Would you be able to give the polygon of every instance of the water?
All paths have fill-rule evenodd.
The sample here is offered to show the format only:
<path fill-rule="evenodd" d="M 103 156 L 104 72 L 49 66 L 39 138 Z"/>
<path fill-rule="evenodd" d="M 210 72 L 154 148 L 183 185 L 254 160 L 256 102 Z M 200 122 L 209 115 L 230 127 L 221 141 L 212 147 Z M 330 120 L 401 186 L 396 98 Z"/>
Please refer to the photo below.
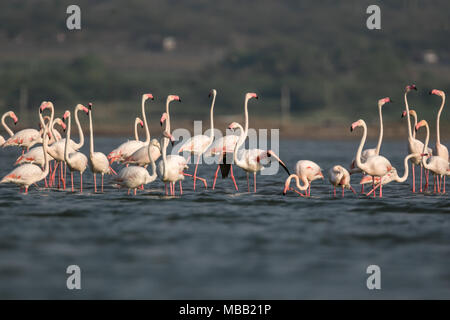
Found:
<path fill-rule="evenodd" d="M 300 198 L 291 193 L 283 197 L 282 191 L 286 173 L 281 171 L 275 176 L 257 176 L 258 194 L 246 194 L 246 180 L 242 170 L 235 169 L 240 191 L 234 192 L 231 180 L 218 180 L 215 190 L 192 192 L 192 180 L 184 183 L 185 195 L 173 198 L 163 196 L 163 184 L 157 181 L 135 197 L 107 186 L 104 194 L 92 194 L 92 174 L 85 172 L 85 194 L 31 188 L 29 195 L 20 195 L 14 185 L 0 185 L 0 298 L 290 298 L 450 298 L 450 243 L 448 195 L 410 194 L 410 181 L 403 184 L 392 183 L 383 189 L 384 199 L 357 197 L 347 191 L 345 199 L 331 197 L 332 190 L 327 180 L 313 182 L 311 199 Z M 306 159 L 316 161 L 326 172 L 334 164 L 348 165 L 354 155 L 358 142 L 281 141 L 281 157 L 292 171 L 297 160 Z M 382 152 L 403 175 L 402 160 L 406 153 L 405 142 L 384 142 Z M 66 287 L 66 267 L 72 264 L 80 265 L 82 272 L 82 291 L 69 291 Z M 372 264 L 380 265 L 382 290 L 370 292 L 366 287 L 366 267 Z M 18 149 L 7 149 L 0 152 L 2 177 L 10 170 Z M 99 139 L 95 140 L 98 151 L 108 152 L 120 143 L 119 139 Z M 199 173 L 210 181 L 216 167 L 201 166 Z M 358 189 L 359 175 L 351 183 Z"/>

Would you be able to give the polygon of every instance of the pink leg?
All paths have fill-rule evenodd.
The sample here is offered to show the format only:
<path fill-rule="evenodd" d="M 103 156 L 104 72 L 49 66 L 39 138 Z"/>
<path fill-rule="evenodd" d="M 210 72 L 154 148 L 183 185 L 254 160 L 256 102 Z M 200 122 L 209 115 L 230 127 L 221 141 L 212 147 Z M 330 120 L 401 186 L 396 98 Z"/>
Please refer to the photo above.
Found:
<path fill-rule="evenodd" d="M 84 192 L 83 191 L 83 179 L 81 171 L 80 173 L 80 193 Z"/>
<path fill-rule="evenodd" d="M 67 166 L 67 163 L 64 163 L 64 177 L 63 181 L 65 181 L 66 181 Z M 66 187 L 65 182 L 63 183 L 64 187 L 64 191 Z"/>
<path fill-rule="evenodd" d="M 342 186 L 342 198 L 344 198 L 344 195 L 345 191 L 344 186 Z"/>
<path fill-rule="evenodd" d="M 71 172 L 71 180 L 72 192 L 74 192 L 73 176 L 73 172 Z"/>
<path fill-rule="evenodd" d="M 197 172 L 199 161 L 201 156 L 200 154 L 197 158 L 197 160 L 194 172 L 194 178 L 193 176 L 194 182 L 194 192 L 196 188 L 196 186 Z"/>
<path fill-rule="evenodd" d="M 303 197 L 307 196 L 303 194 L 295 189 L 291 188 L 289 190 L 293 191 Z"/>
<path fill-rule="evenodd" d="M 436 176 L 434 176 L 434 193 L 436 193 Z"/>
<path fill-rule="evenodd" d="M 180 179 L 179 183 L 180 189 L 180 195 L 182 195 L 183 194 L 182 183 Z"/>
<path fill-rule="evenodd" d="M 233 172 L 233 165 L 230 165 L 230 174 L 235 187 L 236 191 L 238 191 L 238 189 L 235 179 Z"/>
<path fill-rule="evenodd" d="M 101 191 L 103 194 L 103 184 L 104 180 L 104 176 L 102 173 L 102 182 Z"/>
<path fill-rule="evenodd" d="M 130 194 L 130 190 L 129 188 L 127 194 L 129 195 Z"/>
<path fill-rule="evenodd" d="M 25 187 L 25 194 L 28 194 L 28 187 Z"/>
<path fill-rule="evenodd" d="M 412 192 L 415 193 L 415 166 L 412 162 L 411 167 L 412 165 L 412 173 L 413 183 Z"/>
<path fill-rule="evenodd" d="M 423 167 L 421 164 L 420 169 L 421 167 L 420 182 L 420 192 L 422 192 L 422 179 L 423 171 Z"/>
<path fill-rule="evenodd" d="M 136 197 L 137 189 L 137 188 L 134 188 L 134 194 Z"/>
<path fill-rule="evenodd" d="M 165 195 L 167 196 L 168 195 L 167 184 L 166 182 L 165 184 Z"/>
<path fill-rule="evenodd" d="M 96 193 L 97 192 L 96 185 L 96 174 L 95 173 L 93 174 L 94 180 L 94 192 Z"/>
<path fill-rule="evenodd" d="M 362 184 L 361 188 L 361 192 L 363 195 L 364 191 L 364 184 Z"/>
<path fill-rule="evenodd" d="M 215 187 L 215 186 L 218 174 L 220 167 L 220 165 L 218 165 L 216 170 L 213 184 L 213 188 L 212 188 L 214 191 Z"/>
<path fill-rule="evenodd" d="M 351 185 L 349 186 L 352 192 L 356 195 L 356 192 Z"/>
<path fill-rule="evenodd" d="M 249 174 L 247 173 L 246 172 L 247 178 L 248 192 L 250 192 L 249 181 Z"/>
<path fill-rule="evenodd" d="M 44 178 L 45 184 L 45 188 L 48 188 L 47 179 L 47 177 Z"/>
<path fill-rule="evenodd" d="M 207 188 L 207 184 L 206 179 L 202 178 L 197 176 L 196 179 L 202 181 L 205 187 L 206 190 Z M 183 175 L 186 176 L 193 177 L 193 175 L 183 172 Z"/>
<path fill-rule="evenodd" d="M 335 198 L 336 196 L 336 186 L 334 186 L 334 192 L 333 193 Z"/>
<path fill-rule="evenodd" d="M 370 192 L 366 194 L 366 196 L 370 196 L 370 195 L 373 191 L 375 194 L 376 189 L 380 187 L 380 184 L 379 184 L 374 188 L 370 191 Z"/>
<path fill-rule="evenodd" d="M 256 193 L 256 172 L 254 172 L 254 193 Z"/>
<path fill-rule="evenodd" d="M 443 193 L 445 194 L 446 193 L 445 188 L 445 180 L 446 176 L 444 174 L 443 179 Z"/>
<path fill-rule="evenodd" d="M 382 183 L 380 183 L 380 189 L 379 194 L 379 198 L 382 198 Z M 380 176 L 380 180 L 381 182 L 381 178 Z"/>

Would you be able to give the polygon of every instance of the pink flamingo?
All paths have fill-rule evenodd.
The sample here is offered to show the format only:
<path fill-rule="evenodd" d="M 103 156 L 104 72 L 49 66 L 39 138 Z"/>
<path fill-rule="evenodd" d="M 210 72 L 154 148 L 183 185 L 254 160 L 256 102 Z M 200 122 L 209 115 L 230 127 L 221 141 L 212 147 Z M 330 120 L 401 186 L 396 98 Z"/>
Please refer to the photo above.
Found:
<path fill-rule="evenodd" d="M 345 189 L 346 188 L 351 190 L 355 195 L 356 193 L 355 191 L 352 187 L 350 183 L 350 173 L 343 167 L 339 165 L 334 165 L 329 171 L 329 175 L 328 177 L 331 184 L 333 185 L 334 189 L 334 197 L 336 197 L 336 187 L 341 186 L 342 188 L 342 197 L 344 197 Z"/>
<path fill-rule="evenodd" d="M 435 95 L 439 96 L 442 98 L 442 102 L 439 110 L 437 115 L 436 126 L 436 141 L 434 150 L 434 154 L 448 161 L 449 159 L 449 153 L 447 147 L 440 142 L 440 117 L 444 107 L 445 103 L 445 93 L 441 90 L 434 89 L 429 92 L 430 95 L 434 94 Z M 443 175 L 443 179 L 444 191 L 445 193 L 445 176 L 447 175 Z"/>
<path fill-rule="evenodd" d="M 323 174 L 319 165 L 312 161 L 306 160 L 299 160 L 296 164 L 295 169 L 296 167 L 296 173 L 291 175 L 286 179 L 285 183 L 285 187 L 283 193 L 285 195 L 288 189 L 289 190 L 293 191 L 302 196 L 310 197 L 310 188 L 312 181 L 319 179 L 324 179 Z M 290 188 L 290 184 L 293 177 L 296 181 L 296 184 L 298 191 L 294 189 Z M 306 194 L 302 194 L 301 191 L 306 191 Z M 303 185 L 300 185 L 300 180 L 302 181 Z"/>
<path fill-rule="evenodd" d="M 39 117 L 44 130 L 43 146 L 45 163 L 43 171 L 39 166 L 33 164 L 27 163 L 20 166 L 16 168 L 4 177 L 0 182 L 1 183 L 13 183 L 17 185 L 21 188 L 25 188 L 25 194 L 27 194 L 29 186 L 38 182 L 45 178 L 48 174 L 49 170 L 49 159 L 47 153 L 48 142 L 47 131 L 47 126 L 45 126 L 43 119 L 39 112 Z"/>
<path fill-rule="evenodd" d="M 248 192 L 250 192 L 249 177 L 249 173 L 253 173 L 254 179 L 254 191 L 256 194 L 256 173 L 264 169 L 264 167 L 261 160 L 267 159 L 271 157 L 276 159 L 279 163 L 286 171 L 290 175 L 289 171 L 286 166 L 283 162 L 272 150 L 252 149 L 246 149 L 241 152 L 239 159 L 237 154 L 238 150 L 244 143 L 248 133 L 247 127 L 245 131 L 240 124 L 234 122 L 229 125 L 229 129 L 234 130 L 239 129 L 241 133 L 238 143 L 235 145 L 234 156 L 234 163 L 239 167 L 246 171 L 247 179 Z"/>
<path fill-rule="evenodd" d="M 94 182 L 94 192 L 97 192 L 96 179 L 96 175 L 97 173 L 101 174 L 101 193 L 103 191 L 104 174 L 116 174 L 116 172 L 112 169 L 106 156 L 106 155 L 100 152 L 94 152 L 93 128 L 92 117 L 92 103 L 89 103 L 89 114 L 90 136 L 90 148 L 89 161 L 91 170 L 93 174 Z"/>
<path fill-rule="evenodd" d="M 72 192 L 74 192 L 73 175 L 74 170 L 80 172 L 80 191 L 82 194 L 83 188 L 83 178 L 82 180 L 83 172 L 87 169 L 88 160 L 86 156 L 80 152 L 71 152 L 69 155 L 69 145 L 71 130 L 71 116 L 70 111 L 67 110 L 64 115 L 63 118 L 64 121 L 68 120 L 66 138 L 65 140 L 64 159 L 71 172 L 71 178 Z M 76 109 L 82 108 L 83 110 L 87 108 L 79 104 Z"/>
<path fill-rule="evenodd" d="M 1 118 L 1 123 L 2 125 L 9 135 L 11 138 L 14 134 L 13 131 L 9 128 L 5 122 L 6 117 L 10 117 L 14 120 L 14 124 L 16 125 L 18 121 L 18 119 L 14 112 L 12 111 L 8 111 L 4 113 Z M 0 146 L 1 146 L 5 143 L 5 139 L 4 137 L 0 135 Z"/>
<path fill-rule="evenodd" d="M 188 151 L 192 155 L 197 157 L 196 165 L 195 166 L 193 178 L 194 182 L 193 187 L 195 192 L 196 187 L 197 171 L 199 162 L 204 152 L 210 147 L 213 142 L 214 138 L 214 128 L 213 113 L 217 92 L 214 88 L 210 91 L 209 96 L 210 98 L 212 95 L 212 101 L 210 109 L 210 123 L 211 127 L 209 136 L 205 135 L 197 135 L 190 138 L 185 142 L 184 142 L 179 150 L 181 152 Z"/>

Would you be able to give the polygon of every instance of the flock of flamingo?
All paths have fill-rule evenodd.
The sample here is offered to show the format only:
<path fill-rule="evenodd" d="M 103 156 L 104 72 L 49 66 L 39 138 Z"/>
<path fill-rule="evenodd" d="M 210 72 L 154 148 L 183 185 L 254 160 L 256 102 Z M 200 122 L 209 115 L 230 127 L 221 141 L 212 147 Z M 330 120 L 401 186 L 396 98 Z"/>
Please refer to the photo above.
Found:
<path fill-rule="evenodd" d="M 229 129 L 240 132 L 238 136 L 234 134 L 215 139 L 213 113 L 217 92 L 214 88 L 210 93 L 212 100 L 210 108 L 210 135 L 195 135 L 182 143 L 179 152 L 187 152 L 195 157 L 195 168 L 192 174 L 185 172 L 188 167 L 187 159 L 177 154 L 166 155 L 169 144 L 174 145 L 175 140 L 171 133 L 171 126 L 169 105 L 173 101 L 182 101 L 178 95 L 169 95 L 166 100 L 165 110 L 160 119 L 162 133 L 159 139 L 151 138 L 145 107 L 147 99 L 153 100 L 153 94 L 143 94 L 141 105 L 142 121 L 138 116 L 134 123 L 135 140 L 127 140 L 107 155 L 94 151 L 94 139 L 92 113 L 94 107 L 90 102 L 87 107 L 81 104 L 76 105 L 73 113 L 79 136 L 79 143 L 71 139 L 71 123 L 72 113 L 67 109 L 61 118 L 55 118 L 55 109 L 52 102 L 44 101 L 39 108 L 40 130 L 32 129 L 24 129 L 14 133 L 5 122 L 8 116 L 17 124 L 18 118 L 12 110 L 4 113 L 1 119 L 2 124 L 10 137 L 5 139 L 0 135 L 0 147 L 16 146 L 22 148 L 22 153 L 17 159 L 14 165 L 19 165 L 2 179 L 0 183 L 12 183 L 17 185 L 27 194 L 30 186 L 44 180 L 46 188 L 66 189 L 67 168 L 69 168 L 71 179 L 71 189 L 74 193 L 74 171 L 80 174 L 80 192 L 83 192 L 83 173 L 89 167 L 93 174 L 94 184 L 94 192 L 97 192 L 97 174 L 101 174 L 101 192 L 103 192 L 104 174 L 113 175 L 113 184 L 119 187 L 128 189 L 136 195 L 138 189 L 144 190 L 144 185 L 154 182 L 158 177 L 165 183 L 165 195 L 176 195 L 176 183 L 179 182 L 179 194 L 183 194 L 182 182 L 187 176 L 192 178 L 195 192 L 197 179 L 207 188 L 207 179 L 197 176 L 197 170 L 202 155 L 219 156 L 220 161 L 215 172 L 212 188 L 214 191 L 219 170 L 223 178 L 230 176 L 233 182 L 234 188 L 239 190 L 233 172 L 233 164 L 244 170 L 247 176 L 247 188 L 250 193 L 250 174 L 253 174 L 253 192 L 256 192 L 256 173 L 264 169 L 264 165 L 275 159 L 286 171 L 289 175 L 285 182 L 283 194 L 292 191 L 303 197 L 310 197 L 312 181 L 324 178 L 321 167 L 311 160 L 301 160 L 296 163 L 295 174 L 291 174 L 285 164 L 272 150 L 254 149 L 239 150 L 247 139 L 249 122 L 248 111 L 249 100 L 258 98 L 258 94 L 250 93 L 245 94 L 244 111 L 244 127 L 236 122 L 230 124 Z M 383 136 L 382 106 L 393 101 L 389 97 L 380 99 L 378 103 L 380 126 L 379 138 L 376 148 L 364 150 L 367 134 L 367 126 L 364 120 L 358 120 L 351 125 L 351 131 L 362 126 L 363 134 L 355 156 L 348 170 L 340 165 L 333 166 L 329 171 L 328 179 L 333 187 L 334 198 L 336 195 L 336 188 L 342 188 L 342 198 L 347 188 L 356 194 L 350 183 L 352 174 L 363 173 L 360 183 L 364 194 L 364 184 L 372 184 L 372 189 L 364 195 L 376 197 L 377 190 L 381 198 L 384 185 L 392 181 L 403 182 L 408 179 L 408 160 L 412 163 L 412 192 L 416 192 L 415 166 L 420 165 L 420 192 L 428 192 L 429 172 L 434 176 L 434 193 L 445 193 L 445 176 L 450 174 L 448 149 L 440 142 L 439 120 L 445 103 L 445 95 L 444 91 L 433 89 L 430 94 L 442 97 L 442 102 L 437 115 L 436 130 L 436 141 L 434 150 L 428 147 L 430 131 L 428 123 L 424 120 L 418 121 L 416 112 L 409 109 L 407 94 L 413 90 L 417 90 L 416 85 L 407 85 L 404 95 L 405 109 L 402 116 L 407 118 L 408 140 L 408 154 L 404 159 L 404 173 L 401 177 L 388 159 L 380 154 Z M 79 111 L 89 115 L 90 142 L 89 157 L 79 151 L 84 144 L 84 134 L 78 115 Z M 426 128 L 425 144 L 416 139 L 416 132 L 422 127 Z M 145 128 L 145 142 L 138 138 L 138 125 Z M 118 173 L 111 166 L 116 162 L 124 165 Z M 56 124 L 67 133 L 64 139 L 55 128 Z M 233 161 L 227 163 L 228 155 L 232 156 Z M 291 187 L 291 179 L 295 179 L 295 187 Z M 50 110 L 50 115 L 42 116 L 45 111 Z M 414 119 L 414 130 L 411 123 L 411 115 Z M 151 174 L 146 168 L 151 165 Z M 157 167 L 155 162 L 161 157 Z M 33 148 L 37 144 L 43 144 Z"/>

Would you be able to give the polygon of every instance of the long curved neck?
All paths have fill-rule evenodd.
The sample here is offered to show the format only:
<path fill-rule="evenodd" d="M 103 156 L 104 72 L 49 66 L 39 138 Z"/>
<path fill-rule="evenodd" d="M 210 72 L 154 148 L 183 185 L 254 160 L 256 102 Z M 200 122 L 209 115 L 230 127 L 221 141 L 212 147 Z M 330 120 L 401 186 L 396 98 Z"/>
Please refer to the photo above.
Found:
<path fill-rule="evenodd" d="M 171 101 L 171 100 L 168 99 L 170 98 L 167 98 L 166 103 L 166 112 L 167 116 L 166 121 L 166 131 L 171 132 L 170 117 L 169 109 L 169 105 Z"/>
<path fill-rule="evenodd" d="M 412 132 L 410 116 L 409 111 L 409 107 L 407 99 L 407 92 L 408 94 L 407 90 L 404 95 L 405 106 L 406 108 L 407 118 L 408 132 L 409 138 L 413 139 Z"/>
<path fill-rule="evenodd" d="M 380 150 L 382 142 L 383 136 L 383 126 L 382 109 L 382 105 L 380 104 L 378 105 L 379 111 L 380 129 L 378 141 L 376 148 L 376 155 L 379 155 Z"/>
<path fill-rule="evenodd" d="M 94 148 L 93 131 L 92 114 L 92 110 L 93 109 L 89 110 L 89 118 L 90 136 L 90 155 L 92 156 L 94 153 Z"/>
<path fill-rule="evenodd" d="M 248 115 L 248 104 L 249 98 L 246 97 L 245 102 L 244 108 L 245 122 L 244 124 L 245 128 L 245 132 L 247 136 L 249 124 Z"/>
<path fill-rule="evenodd" d="M 142 111 L 142 115 L 145 129 L 146 137 L 145 143 L 148 144 L 149 144 L 150 140 L 150 134 L 145 111 L 145 102 L 147 99 L 146 100 L 143 96 L 141 105 Z"/>
<path fill-rule="evenodd" d="M 417 115 L 415 114 L 413 114 L 414 122 L 414 128 L 416 127 L 417 123 L 418 119 L 417 121 Z M 416 132 L 417 131 L 413 130 L 413 137 L 415 140 L 416 136 Z"/>
<path fill-rule="evenodd" d="M 437 116 L 436 125 L 436 131 L 437 129 L 436 136 L 436 144 L 440 144 L 440 118 L 442 111 L 444 107 L 445 101 L 445 96 L 443 96 L 442 99 L 442 103 Z"/>
<path fill-rule="evenodd" d="M 48 175 L 49 170 L 49 166 L 48 151 L 48 140 L 47 132 L 48 130 L 44 123 L 41 112 L 40 114 L 39 112 L 39 116 L 41 124 L 42 125 L 44 126 L 43 145 L 44 159 L 44 164 L 45 162 L 43 173 L 42 171 L 41 177 L 44 178 Z"/>
<path fill-rule="evenodd" d="M 215 104 L 216 97 L 216 93 L 214 93 L 210 111 L 210 119 L 211 129 L 210 136 L 210 140 L 213 140 L 214 138 L 214 129 L 213 112 Z"/>
<path fill-rule="evenodd" d="M 296 186 L 299 190 L 303 191 L 305 190 L 309 187 L 309 183 L 305 176 L 301 179 L 303 183 L 303 187 L 300 183 L 300 179 L 299 176 L 295 175 L 294 179 L 296 180 Z"/>
<path fill-rule="evenodd" d="M 365 123 L 364 122 L 362 126 L 363 128 L 363 135 L 359 146 L 357 151 L 356 158 L 356 162 L 357 166 L 361 169 L 363 169 L 364 165 L 361 161 L 361 155 L 367 136 L 367 127 Z"/>
<path fill-rule="evenodd" d="M 75 111 L 75 120 L 78 130 L 80 138 L 80 142 L 77 144 L 76 145 L 76 149 L 80 149 L 84 144 L 84 136 L 81 125 L 79 121 L 78 115 L 78 111 L 76 109 Z M 70 125 L 70 121 L 69 119 L 69 123 Z M 69 137 L 70 139 L 70 135 L 69 133 Z"/>
<path fill-rule="evenodd" d="M 163 167 L 163 174 L 164 180 L 167 176 L 167 169 L 166 171 L 167 165 L 167 156 L 166 156 L 168 144 L 169 144 L 169 138 L 165 137 L 164 136 L 163 141 L 162 155 Z M 169 97 L 166 101 L 166 113 L 167 115 L 165 123 L 165 130 L 169 133 L 170 133 L 171 127 L 170 119 L 169 106 L 170 102 Z"/>
<path fill-rule="evenodd" d="M 68 116 L 67 120 L 68 118 L 67 130 L 65 144 L 64 155 L 64 159 L 67 163 L 68 161 L 68 146 L 71 134 L 71 116 Z"/>
<path fill-rule="evenodd" d="M 148 149 L 148 155 L 149 157 L 152 170 L 151 179 L 155 180 L 154 179 L 156 178 L 157 174 L 155 161 L 154 161 L 152 156 L 151 155 L 151 148 L 152 144 L 150 143 L 149 142 Z"/>
<path fill-rule="evenodd" d="M 414 156 L 415 156 L 414 154 L 410 154 L 404 158 L 404 173 L 402 177 L 398 177 L 398 175 L 395 179 L 396 182 L 403 182 L 407 180 L 409 172 L 408 161 L 408 160 Z"/>
<path fill-rule="evenodd" d="M 237 152 L 239 148 L 243 145 L 247 136 L 247 132 L 243 130 L 242 126 L 239 123 L 238 126 L 241 132 L 238 142 L 236 143 L 233 156 L 235 164 L 239 166 L 240 167 L 245 165 L 243 161 L 239 159 L 238 160 Z"/>
<path fill-rule="evenodd" d="M 12 130 L 7 126 L 5 122 L 5 118 L 9 115 L 9 112 L 5 112 L 7 113 L 4 113 L 1 119 L 1 123 L 2 125 L 10 136 L 13 136 L 14 134 Z"/>
<path fill-rule="evenodd" d="M 140 121 L 137 117 L 135 121 L 134 130 L 135 140 L 138 141 L 139 141 L 138 128 L 138 126 Z"/>
<path fill-rule="evenodd" d="M 429 134 L 430 136 L 429 127 L 427 123 L 425 124 L 426 130 L 426 137 L 424 146 L 422 154 L 423 152 L 423 154 L 427 153 L 429 140 Z M 424 168 L 428 169 L 429 167 L 427 163 L 427 158 L 426 156 L 422 156 L 422 163 L 424 167 Z"/>

